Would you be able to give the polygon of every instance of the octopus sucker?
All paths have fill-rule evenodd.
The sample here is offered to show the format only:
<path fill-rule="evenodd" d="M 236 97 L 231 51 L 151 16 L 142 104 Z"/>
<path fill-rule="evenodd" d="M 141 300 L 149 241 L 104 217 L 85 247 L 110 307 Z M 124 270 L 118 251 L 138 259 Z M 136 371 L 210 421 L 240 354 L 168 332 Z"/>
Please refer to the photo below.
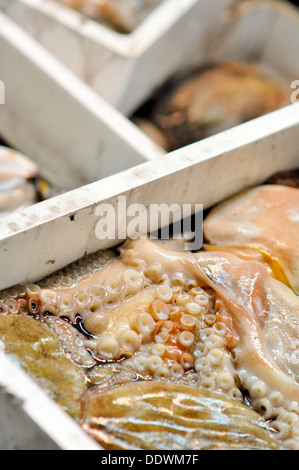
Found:
<path fill-rule="evenodd" d="M 194 436 L 191 446 L 200 441 L 203 448 L 209 440 L 200 416 L 196 417 L 196 431 L 188 420 L 188 403 L 201 406 L 220 402 L 236 412 L 232 426 L 239 436 L 239 425 L 244 429 L 243 415 L 248 411 L 256 425 L 245 429 L 249 446 L 291 449 L 299 449 L 299 364 L 298 357 L 299 335 L 299 302 L 297 294 L 297 240 L 295 235 L 299 218 L 298 188 L 266 185 L 245 192 L 213 209 L 203 223 L 207 244 L 197 253 L 185 251 L 174 244 L 149 240 L 128 240 L 115 250 L 102 251 L 89 255 L 36 283 L 13 286 L 0 292 L 0 340 L 8 341 L 7 329 L 10 319 L 37 323 L 56 338 L 54 352 L 64 357 L 70 374 L 70 362 L 80 383 L 81 399 L 80 423 L 84 429 L 106 448 L 130 448 L 130 444 L 142 448 L 159 446 L 154 429 L 150 431 L 146 421 L 151 416 L 155 417 L 159 429 L 165 431 L 163 443 L 167 449 L 181 444 L 189 448 L 185 436 Z M 144 438 L 136 440 L 127 427 L 125 415 L 132 421 L 132 409 L 119 408 L 126 414 L 118 417 L 121 429 L 117 429 L 114 412 L 119 404 L 128 401 L 131 396 L 140 404 L 140 418 L 144 428 Z M 170 421 L 165 421 L 164 403 L 175 413 Z M 214 430 L 218 429 L 211 410 L 206 416 Z M 149 413 L 147 398 L 160 405 Z M 233 440 L 226 429 L 228 448 L 234 448 Z M 182 411 L 179 401 L 184 396 L 185 415 L 180 418 Z M 116 408 L 102 411 L 110 399 Z M 285 217 L 283 229 L 277 222 L 277 215 Z M 47 342 L 37 346 L 47 356 Z M 286 255 L 288 242 L 293 259 Z M 75 407 L 78 420 L 78 399 L 76 394 Z M 222 446 L 218 436 L 218 444 L 210 443 L 212 447 Z M 186 429 L 181 425 L 183 421 L 188 424 Z M 180 439 L 172 441 L 174 434 Z M 1 336 L 1 320 L 4 326 Z M 156 395 L 158 388 L 162 395 Z"/>
<path fill-rule="evenodd" d="M 294 401 L 299 401 L 298 365 L 289 363 L 287 358 L 290 353 L 290 341 L 298 339 L 299 303 L 297 297 L 289 288 L 272 278 L 263 265 L 251 262 L 246 270 L 242 261 L 233 259 L 234 255 L 223 254 L 223 260 L 219 259 L 219 252 L 213 261 L 210 253 L 206 267 L 201 254 L 201 264 L 207 275 L 212 274 L 212 282 L 222 299 L 232 319 L 234 328 L 240 339 L 238 346 L 239 353 L 235 361 L 238 365 L 237 369 L 240 378 L 246 382 L 243 376 L 252 375 L 259 377 L 263 377 L 263 381 L 267 386 L 268 391 L 279 391 L 284 397 L 286 408 Z M 262 304 L 257 307 L 252 300 L 256 283 Z M 223 281 L 229 271 L 229 285 L 224 285 Z M 260 308 L 267 312 L 266 321 L 260 314 Z M 217 267 L 217 279 L 213 270 L 214 262 Z M 282 327 L 279 332 L 273 327 L 278 324 Z M 247 287 L 244 281 L 246 279 Z"/>
<path fill-rule="evenodd" d="M 43 323 L 56 333 L 60 340 L 61 347 L 64 352 L 73 362 L 79 366 L 82 366 L 86 368 L 90 368 L 96 364 L 96 361 L 88 351 L 88 343 L 85 336 L 81 333 L 72 325 L 53 315 L 43 315 L 42 323 Z"/>

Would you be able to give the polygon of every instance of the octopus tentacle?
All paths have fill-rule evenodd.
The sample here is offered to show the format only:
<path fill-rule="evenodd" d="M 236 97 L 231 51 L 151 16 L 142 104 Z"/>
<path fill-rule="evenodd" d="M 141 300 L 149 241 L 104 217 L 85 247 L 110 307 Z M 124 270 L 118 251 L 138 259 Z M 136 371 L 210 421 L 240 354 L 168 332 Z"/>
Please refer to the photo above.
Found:
<path fill-rule="evenodd" d="M 125 243 L 117 256 L 114 252 L 101 252 L 82 259 L 41 282 L 25 286 L 16 286 L 1 293 L 0 312 L 5 315 L 13 313 L 30 315 L 50 326 L 59 336 L 67 354 L 78 364 L 90 369 L 101 363 L 107 375 L 102 384 L 105 390 L 130 377 L 173 382 L 224 394 L 233 399 L 242 401 L 244 390 L 249 396 L 251 406 L 267 419 L 274 420 L 272 429 L 280 435 L 286 447 L 297 447 L 299 440 L 297 435 L 299 412 L 294 403 L 299 403 L 299 386 L 295 379 L 297 369 L 285 363 L 279 352 L 286 351 L 288 338 L 298 336 L 299 305 L 296 296 L 288 288 L 272 277 L 266 265 L 259 261 L 240 257 L 228 252 L 201 252 L 196 254 L 166 250 L 166 246 L 146 240 Z M 278 335 L 276 325 L 280 321 L 284 337 L 277 347 L 273 342 Z M 78 333 L 74 328 L 78 315 L 81 319 L 82 333 Z M 277 302 L 285 318 L 277 318 Z"/>

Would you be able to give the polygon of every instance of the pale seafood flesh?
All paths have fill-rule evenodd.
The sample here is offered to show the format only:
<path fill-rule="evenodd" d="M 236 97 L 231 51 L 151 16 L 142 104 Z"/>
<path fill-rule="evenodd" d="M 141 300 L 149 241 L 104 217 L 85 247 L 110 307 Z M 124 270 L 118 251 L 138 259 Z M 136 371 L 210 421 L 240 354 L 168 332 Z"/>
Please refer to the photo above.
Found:
<path fill-rule="evenodd" d="M 172 151 L 190 144 L 290 104 L 290 97 L 289 86 L 262 69 L 260 66 L 248 63 L 225 63 L 225 62 L 205 67 L 198 71 L 193 72 L 185 78 L 178 78 L 167 84 L 147 103 L 132 118 L 137 125 L 167 151 Z"/>
<path fill-rule="evenodd" d="M 54 195 L 54 190 L 40 176 L 37 166 L 26 156 L 14 150 L 4 146 L 0 146 L 0 218 L 13 212 L 18 211 L 35 203 L 42 199 L 46 199 Z"/>
<path fill-rule="evenodd" d="M 46 386 L 66 409 L 67 398 L 70 402 L 68 411 L 81 423 L 82 427 L 106 449 L 242 449 L 299 449 L 299 301 L 293 286 L 296 273 L 289 278 L 283 264 L 286 250 L 273 252 L 238 244 L 239 230 L 230 211 L 245 204 L 244 212 L 238 211 L 241 232 L 255 234 L 251 212 L 258 216 L 266 211 L 266 217 L 262 218 L 265 240 L 280 236 L 282 246 L 284 232 L 279 230 L 276 217 L 271 218 L 271 213 L 283 215 L 283 208 L 292 210 L 292 217 L 288 217 L 287 235 L 294 244 L 289 246 L 296 251 L 295 231 L 298 223 L 299 209 L 295 202 L 299 189 L 268 185 L 264 185 L 242 194 L 211 212 L 204 221 L 205 235 L 213 243 L 196 253 L 179 250 L 171 244 L 144 240 L 128 241 L 116 250 L 99 252 L 85 257 L 35 284 L 15 286 L 2 292 L 0 303 L 0 339 L 4 341 L 8 355 L 24 349 L 26 359 L 19 360 L 29 371 L 30 353 L 25 353 L 23 332 L 21 346 L 13 343 L 15 339 L 8 327 L 11 321 L 18 330 L 17 319 L 27 319 L 42 325 L 45 341 L 35 340 L 33 350 L 48 358 L 54 352 L 59 358 L 63 353 L 69 362 L 62 366 L 73 378 L 74 395 L 67 396 L 64 382 L 59 390 Z M 30 372 L 43 387 L 48 380 L 37 368 Z M 234 244 L 221 244 L 221 235 L 226 230 Z M 229 217 L 222 219 L 224 210 Z M 43 374 L 48 365 L 42 365 Z M 26 335 L 33 329 L 28 326 Z"/>
<path fill-rule="evenodd" d="M 97 21 L 102 22 L 123 33 L 130 33 L 160 4 L 161 4 L 163 0 L 57 0 L 89 17 Z"/>

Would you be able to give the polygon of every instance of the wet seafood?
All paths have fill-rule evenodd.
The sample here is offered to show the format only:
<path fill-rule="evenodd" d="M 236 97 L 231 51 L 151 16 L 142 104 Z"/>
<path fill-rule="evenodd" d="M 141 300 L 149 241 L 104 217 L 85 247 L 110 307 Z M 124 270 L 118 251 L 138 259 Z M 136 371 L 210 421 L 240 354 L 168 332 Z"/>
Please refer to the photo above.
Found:
<path fill-rule="evenodd" d="M 36 202 L 36 193 L 33 184 L 30 182 L 37 177 L 38 170 L 36 166 L 24 156 L 5 147 L 0 147 L 0 215 L 5 215 L 5 214 L 27 206 Z"/>
<path fill-rule="evenodd" d="M 299 171 L 297 170 L 291 170 L 293 171 L 282 172 L 278 174 L 273 175 L 267 182 L 269 184 L 276 184 L 298 188 L 299 188 Z"/>
<path fill-rule="evenodd" d="M 207 67 L 184 79 L 177 80 L 167 85 L 131 119 L 167 151 L 172 151 L 265 114 L 290 104 L 290 95 L 288 86 L 270 75 L 257 66 L 243 63 L 224 63 Z"/>
<path fill-rule="evenodd" d="M 163 450 L 167 449 L 176 450 L 214 450 L 261 449 L 274 450 L 278 449 L 278 443 L 275 438 L 266 432 L 264 421 L 255 413 L 243 404 L 214 393 L 184 386 L 178 386 L 165 382 L 161 383 L 145 381 L 123 386 L 104 393 L 90 399 L 87 416 L 83 427 L 105 447 L 110 449 L 138 449 Z"/>
<path fill-rule="evenodd" d="M 25 156 L 18 152 L 4 146 L 0 146 L 0 217 L 21 209 L 37 202 L 42 199 L 46 199 L 54 195 L 54 191 L 45 181 L 40 178 L 37 166 Z"/>
<path fill-rule="evenodd" d="M 44 341 L 33 339 L 35 353 L 46 350 L 51 356 L 52 342 L 55 338 L 54 356 L 63 354 L 68 362 L 60 364 L 67 378 L 72 363 L 74 368 L 75 396 L 70 399 L 70 410 L 85 430 L 107 449 L 124 448 L 163 449 L 235 448 L 299 449 L 299 300 L 297 296 L 297 261 L 298 189 L 279 185 L 264 185 L 245 192 L 211 210 L 204 223 L 205 236 L 209 244 L 197 253 L 182 251 L 175 245 L 147 240 L 128 241 L 115 250 L 101 251 L 83 258 L 35 284 L 15 286 L 0 293 L 0 338 L 6 345 L 7 353 L 24 350 L 24 334 L 30 343 L 34 330 L 31 326 L 23 330 L 19 346 L 12 345 L 10 326 L 12 322 L 18 332 L 17 319 L 29 320 L 43 328 Z M 57 383 L 56 395 L 66 408 L 64 389 Z M 25 359 L 20 359 L 27 371 L 31 353 L 29 349 Z M 50 366 L 50 377 L 42 380 L 42 386 L 52 379 Z M 207 429 L 214 431 L 207 437 Z M 219 430 L 225 420 L 226 426 Z"/>
<path fill-rule="evenodd" d="M 123 33 L 129 33 L 135 29 L 163 0 L 57 0 L 74 9 L 79 11 L 88 17 L 97 21 L 102 22 L 110 26 Z"/>
<path fill-rule="evenodd" d="M 235 368 L 242 387 L 248 390 L 252 403 L 253 408 L 258 409 L 268 419 L 275 417 L 279 411 L 272 400 L 272 395 L 281 397 L 280 405 L 285 409 L 290 410 L 299 403 L 299 370 L 297 361 L 291 359 L 294 347 L 299 337 L 298 323 L 299 317 L 299 300 L 292 290 L 282 283 L 273 278 L 264 264 L 257 261 L 243 260 L 230 253 L 212 253 L 199 256 L 199 265 L 220 297 L 222 314 L 232 322 L 232 331 L 237 339 L 236 346 L 233 350 Z"/>

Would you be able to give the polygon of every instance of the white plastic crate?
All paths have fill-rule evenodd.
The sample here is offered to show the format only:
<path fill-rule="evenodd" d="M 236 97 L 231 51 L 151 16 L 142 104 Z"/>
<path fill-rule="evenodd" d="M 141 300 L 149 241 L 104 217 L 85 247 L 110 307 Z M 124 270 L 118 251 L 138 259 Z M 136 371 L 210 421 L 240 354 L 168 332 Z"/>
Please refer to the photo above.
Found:
<path fill-rule="evenodd" d="M 63 190 L 75 188 L 152 159 L 165 153 L 120 113 L 107 103 L 58 61 L 54 58 L 18 26 L 4 15 L 0 13 L 0 79 L 5 89 L 5 104 L 0 105 L 0 134 L 11 146 L 25 154 L 38 164 L 41 174 L 57 188 Z"/>
<path fill-rule="evenodd" d="M 2 136 L 15 148 L 26 154 L 38 164 L 43 175 L 59 189 L 73 189 L 147 161 L 163 156 L 165 152 L 148 138 L 121 113 L 94 92 L 59 61 L 50 54 L 19 27 L 4 15 L 0 15 L 0 80 L 5 83 L 6 104 L 0 106 L 0 126 Z M 206 9 L 217 24 L 212 30 L 206 30 L 198 44 L 192 36 L 180 35 L 180 42 L 186 40 L 193 60 L 199 65 L 215 60 L 252 60 L 281 77 L 289 87 L 299 76 L 298 52 L 299 48 L 299 20 L 298 10 L 284 2 L 272 0 L 245 0 L 223 10 L 221 15 L 215 15 L 214 8 Z M 50 0 L 9 0 L 9 5 L 21 5 L 32 2 L 52 5 L 55 11 L 57 5 Z M 27 15 L 17 18 L 18 7 L 8 8 L 10 15 L 21 23 Z M 129 93 L 128 86 L 122 75 L 122 84 L 127 96 L 135 95 L 137 87 Z M 102 31 L 113 33 L 103 26 L 95 24 Z M 206 15 L 202 17 L 202 23 L 207 24 Z M 175 51 L 177 45 L 170 40 L 172 46 Z M 135 72 L 136 80 L 142 81 Z M 177 63 L 176 72 L 181 71 Z M 47 30 L 47 25 L 43 24 L 43 29 Z M 140 74 L 145 72 L 140 66 Z"/>
<path fill-rule="evenodd" d="M 146 205 L 164 203 L 193 204 L 197 203 L 209 207 L 239 191 L 252 185 L 260 183 L 275 173 L 299 166 L 299 102 L 171 153 L 161 158 L 143 164 L 39 203 L 4 218 L 0 219 L 0 265 L 5 266 L 5 272 L 0 273 L 0 289 L 19 283 L 33 282 L 55 271 L 88 253 L 117 244 L 117 240 L 101 241 L 97 240 L 95 227 L 98 219 L 94 211 L 98 205 L 107 202 L 117 205 L 118 195 L 127 196 L 127 204 L 138 203 Z"/>
<path fill-rule="evenodd" d="M 164 0 L 137 29 L 127 35 L 117 33 L 94 21 L 89 19 L 54 0 L 0 0 L 0 8 L 19 24 L 42 45 L 99 94 L 117 109 L 126 114 L 130 113 L 140 105 L 156 87 L 177 70 L 194 62 L 207 42 L 207 38 L 221 22 L 221 16 L 225 10 L 235 0 Z"/>

